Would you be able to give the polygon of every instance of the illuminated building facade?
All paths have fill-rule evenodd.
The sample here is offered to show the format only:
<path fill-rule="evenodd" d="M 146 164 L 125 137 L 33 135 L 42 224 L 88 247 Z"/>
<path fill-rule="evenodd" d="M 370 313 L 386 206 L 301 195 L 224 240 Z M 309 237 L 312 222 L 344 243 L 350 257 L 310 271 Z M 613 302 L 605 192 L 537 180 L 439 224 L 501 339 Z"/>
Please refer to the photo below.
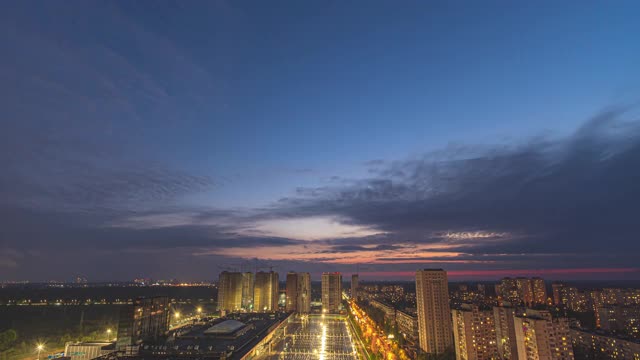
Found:
<path fill-rule="evenodd" d="M 358 293 L 359 279 L 359 275 L 357 274 L 352 274 L 351 279 L 351 297 L 356 300 L 358 299 Z"/>
<path fill-rule="evenodd" d="M 415 347 L 418 343 L 418 320 L 416 314 L 411 314 L 405 311 L 397 310 L 396 313 L 396 323 L 398 331 L 404 338 L 406 342 Z"/>
<path fill-rule="evenodd" d="M 555 282 L 553 283 L 552 284 L 552 289 L 553 301 L 554 305 L 559 306 L 564 305 L 562 294 L 563 294 L 563 289 L 565 288 L 565 284 L 559 282 Z"/>
<path fill-rule="evenodd" d="M 254 294 L 253 298 L 254 302 L 254 311 L 259 312 L 270 312 L 278 310 L 279 277 L 278 273 L 273 271 L 268 272 L 257 272 L 255 276 L 254 290 Z"/>
<path fill-rule="evenodd" d="M 139 298 L 134 300 L 133 304 L 123 306 L 120 313 L 118 327 L 117 349 L 124 349 L 126 346 L 135 344 L 141 341 L 156 341 L 168 331 L 169 327 L 169 301 L 167 297 L 152 297 L 150 298 Z"/>
<path fill-rule="evenodd" d="M 518 283 L 516 279 L 507 277 L 502 279 L 496 287 L 497 294 L 502 301 L 503 302 L 507 302 L 511 304 L 516 305 L 521 304 L 522 300 L 519 294 L 518 287 Z"/>
<path fill-rule="evenodd" d="M 453 326 L 456 360 L 491 360 L 496 358 L 497 354 L 496 335 L 493 312 L 491 311 L 480 311 L 477 305 L 463 304 L 460 309 L 452 309 Z"/>
<path fill-rule="evenodd" d="M 531 285 L 533 293 L 533 304 L 547 304 L 547 292 L 546 285 L 544 279 L 537 277 L 533 277 L 531 280 Z"/>
<path fill-rule="evenodd" d="M 598 308 L 598 317 L 601 329 L 611 332 L 620 333 L 639 339 L 640 339 L 640 307 L 636 306 L 613 305 L 611 306 L 603 306 Z"/>
<path fill-rule="evenodd" d="M 286 303 L 285 307 L 287 311 L 296 311 L 302 313 L 309 313 L 311 309 L 311 288 L 310 273 L 302 273 L 288 272 L 286 279 Z"/>
<path fill-rule="evenodd" d="M 515 326 L 514 319 L 516 315 L 516 309 L 513 307 L 493 307 L 493 312 L 496 335 L 497 351 L 500 359 L 517 359 L 517 346 L 515 334 Z"/>
<path fill-rule="evenodd" d="M 254 284 L 254 274 L 250 272 L 243 272 L 242 275 L 242 294 L 241 305 L 243 310 L 248 311 L 253 311 L 253 306 Z"/>
<path fill-rule="evenodd" d="M 322 279 L 321 288 L 322 306 L 323 312 L 330 313 L 339 313 L 340 309 L 342 294 L 342 275 L 338 272 L 334 272 L 330 273 L 322 273 Z"/>
<path fill-rule="evenodd" d="M 519 305 L 523 304 L 529 306 L 536 304 L 546 304 L 547 298 L 547 293 L 544 279 L 538 277 L 530 278 L 521 277 L 515 278 L 502 278 L 497 289 L 497 294 L 504 304 L 506 301 L 512 305 Z"/>
<path fill-rule="evenodd" d="M 619 338 L 605 334 L 585 331 L 571 328 L 570 333 L 575 354 L 579 353 L 583 358 L 598 359 L 629 360 L 636 360 L 640 359 L 640 342 Z"/>
<path fill-rule="evenodd" d="M 527 309 L 525 313 L 517 316 L 514 319 L 518 358 L 520 360 L 574 360 L 573 348 L 570 337 L 568 321 L 566 318 L 560 318 L 554 319 L 548 311 L 539 311 Z"/>
<path fill-rule="evenodd" d="M 242 272 L 232 272 L 224 271 L 219 274 L 218 289 L 218 309 L 223 312 L 234 312 L 242 310 L 243 300 L 243 287 L 245 276 Z"/>
<path fill-rule="evenodd" d="M 439 354 L 452 347 L 454 342 L 453 337 L 450 307 L 449 306 L 449 297 L 447 273 L 441 269 L 425 269 L 416 271 L 416 291 L 419 334 L 419 343 L 421 350 L 429 354 Z"/>
<path fill-rule="evenodd" d="M 516 278 L 517 291 L 517 295 L 521 303 L 523 303 L 529 306 L 533 304 L 533 293 L 532 280 L 527 278 L 521 277 Z"/>

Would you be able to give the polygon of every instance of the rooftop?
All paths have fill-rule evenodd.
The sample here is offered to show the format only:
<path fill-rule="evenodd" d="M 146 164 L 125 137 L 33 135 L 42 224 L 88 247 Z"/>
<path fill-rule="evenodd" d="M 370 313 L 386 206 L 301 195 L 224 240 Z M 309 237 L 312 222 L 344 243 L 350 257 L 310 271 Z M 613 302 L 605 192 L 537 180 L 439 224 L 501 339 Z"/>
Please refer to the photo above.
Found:
<path fill-rule="evenodd" d="M 242 322 L 236 320 L 230 319 L 231 320 L 226 320 L 211 327 L 204 331 L 204 334 L 214 334 L 212 335 L 221 334 L 229 334 L 234 332 L 246 326 L 246 324 Z"/>

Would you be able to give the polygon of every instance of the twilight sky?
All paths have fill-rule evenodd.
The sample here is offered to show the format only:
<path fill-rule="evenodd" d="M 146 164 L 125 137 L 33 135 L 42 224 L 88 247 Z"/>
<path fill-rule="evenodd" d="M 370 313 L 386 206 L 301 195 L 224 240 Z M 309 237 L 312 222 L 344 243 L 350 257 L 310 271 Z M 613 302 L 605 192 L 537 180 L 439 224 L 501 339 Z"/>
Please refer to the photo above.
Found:
<path fill-rule="evenodd" d="M 95 281 L 138 278 L 214 279 L 222 269 L 273 265 L 280 273 L 292 270 L 354 272 L 357 264 L 364 279 L 409 278 L 418 267 L 444 267 L 453 279 L 494 279 L 507 275 L 540 275 L 550 279 L 640 279 L 640 78 L 639 3 L 635 1 L 543 1 L 534 3 L 507 1 L 288 1 L 125 1 L 3 2 L 0 10 L 0 280 L 67 280 L 82 274 Z"/>

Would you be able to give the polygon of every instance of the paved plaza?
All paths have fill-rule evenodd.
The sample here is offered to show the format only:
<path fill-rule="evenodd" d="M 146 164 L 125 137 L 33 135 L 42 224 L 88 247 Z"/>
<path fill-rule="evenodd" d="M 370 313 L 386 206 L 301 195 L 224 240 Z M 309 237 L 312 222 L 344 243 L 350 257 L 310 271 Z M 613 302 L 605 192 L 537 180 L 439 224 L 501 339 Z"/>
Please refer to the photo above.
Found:
<path fill-rule="evenodd" d="M 358 359 L 350 330 L 344 317 L 312 315 L 297 317 L 289 322 L 286 326 L 283 335 L 278 337 L 274 342 L 270 353 L 262 358 L 273 360 L 303 360 L 308 359 L 331 360 L 354 360 Z"/>

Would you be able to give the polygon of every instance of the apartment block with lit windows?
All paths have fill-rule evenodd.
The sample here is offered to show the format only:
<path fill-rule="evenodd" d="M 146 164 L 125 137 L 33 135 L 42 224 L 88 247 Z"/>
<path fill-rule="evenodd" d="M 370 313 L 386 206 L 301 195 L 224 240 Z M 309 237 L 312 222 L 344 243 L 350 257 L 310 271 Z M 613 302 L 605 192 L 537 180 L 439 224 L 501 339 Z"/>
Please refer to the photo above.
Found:
<path fill-rule="evenodd" d="M 496 335 L 493 311 L 480 311 L 477 305 L 464 304 L 458 309 L 452 309 L 453 326 L 456 360 L 489 360 L 496 359 L 498 352 L 496 341 Z"/>
<path fill-rule="evenodd" d="M 518 315 L 514 318 L 514 324 L 518 356 L 518 360 L 574 360 L 573 349 L 570 336 L 568 320 L 565 318 L 552 318 L 551 314 L 547 311 L 542 311 L 527 309 L 525 313 Z"/>

